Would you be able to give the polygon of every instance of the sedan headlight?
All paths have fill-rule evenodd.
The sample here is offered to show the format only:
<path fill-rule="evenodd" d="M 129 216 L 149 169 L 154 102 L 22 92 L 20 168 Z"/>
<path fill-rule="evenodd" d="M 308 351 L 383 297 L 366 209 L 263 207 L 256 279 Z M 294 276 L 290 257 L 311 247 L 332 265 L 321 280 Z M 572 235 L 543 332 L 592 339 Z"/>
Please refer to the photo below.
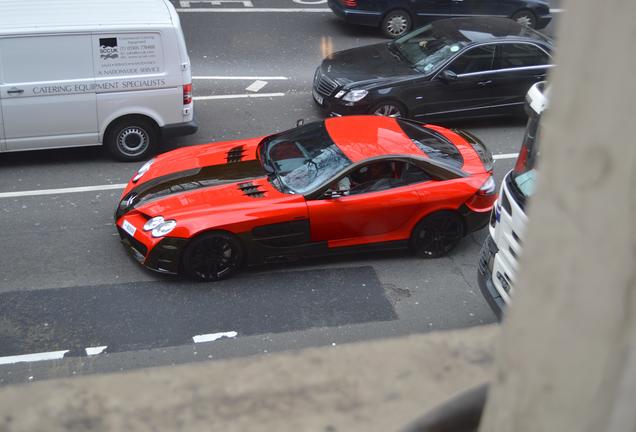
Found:
<path fill-rule="evenodd" d="M 132 180 L 133 182 L 137 182 L 150 168 L 153 163 L 154 163 L 154 159 L 151 159 L 142 165 L 138 170 L 136 174 L 133 178 Z"/>
<path fill-rule="evenodd" d="M 357 102 L 363 99 L 363 98 L 367 96 L 368 92 L 367 90 L 352 90 L 345 94 L 342 98 L 342 100 L 350 102 Z"/>

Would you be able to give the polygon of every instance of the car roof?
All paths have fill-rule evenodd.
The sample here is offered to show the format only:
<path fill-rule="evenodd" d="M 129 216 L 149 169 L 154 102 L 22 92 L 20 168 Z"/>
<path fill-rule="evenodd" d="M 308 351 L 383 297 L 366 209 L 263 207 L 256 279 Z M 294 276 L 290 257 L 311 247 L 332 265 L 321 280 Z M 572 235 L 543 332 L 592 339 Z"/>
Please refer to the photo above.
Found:
<path fill-rule="evenodd" d="M 387 155 L 407 155 L 426 156 L 405 133 L 397 122 L 395 118 L 380 116 L 347 116 L 345 117 L 334 117 L 325 120 L 325 126 L 331 138 L 347 157 L 354 163 L 375 157 Z"/>
<path fill-rule="evenodd" d="M 452 40 L 461 41 L 469 43 L 480 43 L 490 41 L 494 39 L 527 39 L 545 44 L 552 45 L 551 39 L 537 31 L 507 18 L 499 17 L 460 17 L 440 20 L 435 21 L 431 24 L 436 34 L 447 37 Z"/>

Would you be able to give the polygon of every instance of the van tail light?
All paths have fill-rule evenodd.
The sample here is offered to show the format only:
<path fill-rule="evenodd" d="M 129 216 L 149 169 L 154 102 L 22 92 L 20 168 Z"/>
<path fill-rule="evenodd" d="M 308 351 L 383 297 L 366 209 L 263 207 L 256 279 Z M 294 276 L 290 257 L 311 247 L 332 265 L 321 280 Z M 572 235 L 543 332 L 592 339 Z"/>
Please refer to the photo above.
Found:
<path fill-rule="evenodd" d="M 357 0 L 344 0 L 344 5 L 348 7 L 357 7 L 358 5 L 358 4 Z"/>
<path fill-rule="evenodd" d="M 183 85 L 183 105 L 188 105 L 192 103 L 192 83 Z"/>
<path fill-rule="evenodd" d="M 477 193 L 477 195 L 484 196 L 488 196 L 493 195 L 496 191 L 496 184 L 494 179 L 491 175 L 488 178 L 480 188 Z"/>

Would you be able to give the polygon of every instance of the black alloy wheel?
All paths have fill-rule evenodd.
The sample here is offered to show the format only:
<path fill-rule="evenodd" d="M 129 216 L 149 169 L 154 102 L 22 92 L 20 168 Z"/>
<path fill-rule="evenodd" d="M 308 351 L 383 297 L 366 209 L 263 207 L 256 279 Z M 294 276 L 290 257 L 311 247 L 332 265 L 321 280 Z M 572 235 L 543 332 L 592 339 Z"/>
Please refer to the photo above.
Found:
<path fill-rule="evenodd" d="M 531 11 L 526 9 L 517 12 L 512 15 L 511 19 L 522 25 L 532 28 L 536 28 L 536 15 Z"/>
<path fill-rule="evenodd" d="M 456 213 L 448 211 L 441 211 L 428 216 L 423 219 L 417 224 L 412 233 L 410 241 L 410 246 L 413 252 L 420 258 L 437 258 L 445 255 L 458 245 L 464 235 L 464 227 L 462 219 Z"/>
<path fill-rule="evenodd" d="M 184 252 L 182 264 L 184 272 L 188 277 L 197 281 L 206 282 L 217 281 L 228 277 L 234 273 L 242 265 L 244 254 L 242 246 L 239 240 L 234 236 L 228 233 L 222 232 L 211 232 L 199 236 L 190 242 Z"/>
<path fill-rule="evenodd" d="M 373 106 L 370 110 L 370 114 L 383 116 L 390 117 L 406 117 L 406 108 L 401 104 L 397 102 L 391 101 L 385 101 L 377 104 Z"/>
<path fill-rule="evenodd" d="M 381 25 L 381 30 L 384 36 L 388 38 L 397 38 L 409 32 L 412 26 L 412 22 L 410 14 L 404 10 L 398 9 L 390 12 L 383 18 Z"/>
<path fill-rule="evenodd" d="M 109 127 L 104 139 L 104 144 L 113 156 L 120 161 L 128 162 L 145 160 L 153 153 L 159 140 L 159 134 L 156 126 L 149 120 L 142 118 L 129 118 L 118 121 Z"/>

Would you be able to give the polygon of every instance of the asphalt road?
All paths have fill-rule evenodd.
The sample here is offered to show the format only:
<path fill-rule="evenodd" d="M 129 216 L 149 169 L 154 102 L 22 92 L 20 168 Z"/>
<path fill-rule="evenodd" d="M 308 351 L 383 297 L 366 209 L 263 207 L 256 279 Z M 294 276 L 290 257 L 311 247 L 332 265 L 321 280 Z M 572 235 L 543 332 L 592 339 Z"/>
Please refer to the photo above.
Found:
<path fill-rule="evenodd" d="M 420 261 L 404 251 L 308 261 L 296 265 L 252 268 L 232 279 L 211 285 L 194 284 L 178 278 L 162 277 L 144 270 L 125 253 L 116 234 L 111 215 L 120 192 L 117 188 L 103 191 L 0 197 L 1 244 L 0 267 L 0 384 L 256 354 L 313 346 L 329 345 L 410 333 L 479 325 L 495 321 L 479 291 L 476 280 L 478 252 L 486 230 L 471 235 L 447 258 Z M 325 11 L 305 11 L 326 7 L 316 0 L 252 0 L 253 7 L 268 11 L 243 13 L 246 2 L 223 2 L 219 7 L 201 2 L 177 2 L 194 72 L 195 111 L 201 127 L 196 135 L 167 142 L 162 151 L 184 145 L 267 134 L 294 126 L 297 119 L 314 120 L 323 117 L 311 100 L 310 85 L 315 67 L 329 52 L 381 41 L 376 30 L 349 26 Z M 125 183 L 139 164 L 116 163 L 98 148 L 0 154 L 0 196 L 4 193 Z M 515 154 L 520 144 L 525 124 L 516 120 L 458 123 L 478 136 L 498 155 Z M 496 162 L 495 173 L 499 182 L 515 160 L 509 156 Z M 46 353 L 26 359 L 61 358 L 57 360 L 18 362 L 13 356 Z M 245 90 L 258 79 L 267 83 L 257 93 Z M 234 97 L 250 93 L 253 98 Z"/>

